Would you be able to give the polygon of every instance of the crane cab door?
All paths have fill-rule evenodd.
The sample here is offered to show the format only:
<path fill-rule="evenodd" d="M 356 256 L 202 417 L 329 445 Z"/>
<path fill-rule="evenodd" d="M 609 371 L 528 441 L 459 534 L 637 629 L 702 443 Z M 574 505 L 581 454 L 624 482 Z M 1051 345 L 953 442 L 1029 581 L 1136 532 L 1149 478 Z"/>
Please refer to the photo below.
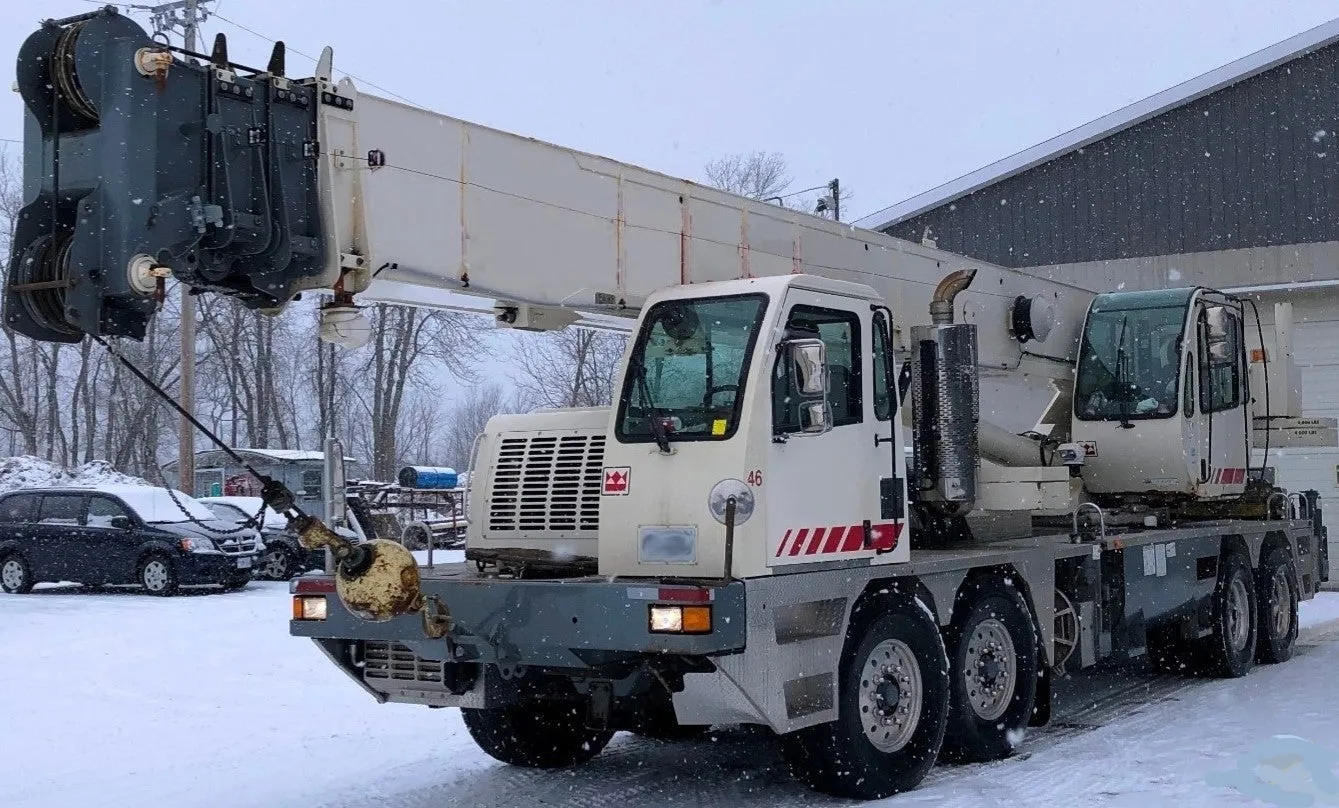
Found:
<path fill-rule="evenodd" d="M 792 287 L 783 306 L 784 340 L 821 339 L 826 352 L 828 429 L 816 428 L 799 388 L 800 374 L 788 350 L 779 350 L 771 374 L 771 441 L 767 448 L 766 479 L 768 518 L 768 566 L 777 567 L 878 557 L 880 561 L 909 560 L 909 545 L 902 533 L 905 527 L 902 482 L 905 472 L 893 473 L 901 444 L 896 420 L 891 417 L 892 397 L 889 391 L 892 368 L 888 321 L 882 311 L 871 312 L 867 301 Z"/>
<path fill-rule="evenodd" d="M 1250 450 L 1249 394 L 1244 335 L 1244 312 L 1240 304 L 1225 297 L 1207 293 L 1198 298 L 1192 309 L 1189 332 L 1193 335 L 1185 355 L 1181 402 L 1186 425 L 1185 435 L 1189 472 L 1199 498 L 1213 498 L 1239 495 L 1245 487 Z"/>

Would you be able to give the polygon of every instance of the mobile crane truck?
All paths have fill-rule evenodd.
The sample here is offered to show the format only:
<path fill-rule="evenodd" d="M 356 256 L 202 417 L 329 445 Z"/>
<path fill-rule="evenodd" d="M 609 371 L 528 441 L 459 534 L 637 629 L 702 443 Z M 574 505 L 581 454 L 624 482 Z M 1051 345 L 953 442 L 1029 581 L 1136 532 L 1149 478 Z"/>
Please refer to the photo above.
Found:
<path fill-rule="evenodd" d="M 322 293 L 321 334 L 349 346 L 367 340 L 360 300 L 453 308 L 480 298 L 500 326 L 539 332 L 582 324 L 630 331 L 612 406 L 494 417 L 475 450 L 466 563 L 421 569 L 401 545 L 380 539 L 353 547 L 310 517 L 294 516 L 307 547 L 332 547 L 336 571 L 294 581 L 292 635 L 309 638 L 375 700 L 461 708 L 467 729 L 487 754 L 513 765 L 558 768 L 588 761 L 621 729 L 670 736 L 725 722 L 770 726 L 799 778 L 822 792 L 871 799 L 914 788 L 938 759 L 985 761 L 1009 756 L 1026 728 L 1048 722 L 1052 678 L 1115 657 L 1233 678 L 1293 654 L 1299 605 L 1327 578 L 1327 546 L 1316 492 L 1281 490 L 1267 467 L 1268 445 L 1334 445 L 1333 426 L 1301 419 L 1285 302 L 1265 321 L 1252 301 L 1205 288 L 1093 293 L 362 93 L 347 79 L 334 82 L 328 47 L 311 77 L 287 77 L 282 43 L 263 70 L 232 63 L 221 35 L 207 56 L 164 46 L 112 7 L 45 24 L 22 45 L 16 86 L 26 105 L 25 204 L 17 225 L 3 312 L 9 327 L 38 340 L 141 339 L 169 278 L 277 316 L 303 292 Z M 292 514 L 280 489 L 266 496 Z"/>

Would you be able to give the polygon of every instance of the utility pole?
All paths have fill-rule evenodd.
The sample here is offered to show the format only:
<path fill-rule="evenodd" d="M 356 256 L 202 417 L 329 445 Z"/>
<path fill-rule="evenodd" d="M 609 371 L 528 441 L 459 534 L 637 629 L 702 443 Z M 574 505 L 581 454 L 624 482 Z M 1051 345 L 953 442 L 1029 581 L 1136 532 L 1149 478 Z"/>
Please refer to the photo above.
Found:
<path fill-rule="evenodd" d="M 210 0 L 177 0 L 148 8 L 155 32 L 165 34 L 180 30 L 186 51 L 197 52 L 199 26 L 209 16 L 204 4 Z M 195 414 L 194 377 L 196 353 L 196 307 L 194 298 L 185 284 L 180 284 L 180 345 L 181 359 L 179 403 L 186 413 Z M 184 414 L 179 420 L 178 488 L 190 495 L 195 495 L 194 442 L 194 429 Z"/>
<path fill-rule="evenodd" d="M 834 221 L 841 221 L 840 210 L 840 190 L 839 179 L 835 178 L 830 183 L 830 190 L 833 203 L 833 215 Z"/>

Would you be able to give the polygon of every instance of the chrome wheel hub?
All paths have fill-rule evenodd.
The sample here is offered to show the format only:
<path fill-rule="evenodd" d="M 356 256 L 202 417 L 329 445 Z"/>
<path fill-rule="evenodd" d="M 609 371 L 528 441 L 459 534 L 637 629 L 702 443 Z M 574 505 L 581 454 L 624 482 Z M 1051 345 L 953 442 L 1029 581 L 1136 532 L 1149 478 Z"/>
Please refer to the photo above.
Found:
<path fill-rule="evenodd" d="M 1017 676 L 1017 663 L 1015 647 L 1009 632 L 1001 621 L 992 618 L 983 621 L 976 626 L 969 638 L 963 671 L 969 702 L 978 718 L 988 721 L 998 719 L 1007 709 L 1014 694 Z"/>
<path fill-rule="evenodd" d="M 1292 593 L 1285 569 L 1281 568 L 1275 571 L 1272 578 L 1272 605 L 1271 618 L 1273 634 L 1278 638 L 1286 637 L 1291 630 L 1292 614 Z"/>
<path fill-rule="evenodd" d="M 890 639 L 880 643 L 873 648 L 861 669 L 859 693 L 860 720 L 866 737 L 875 748 L 884 753 L 894 752 L 902 748 L 913 736 L 919 721 L 924 696 L 922 680 L 915 656 L 907 645 L 900 640 Z"/>
<path fill-rule="evenodd" d="M 1225 631 L 1231 650 L 1240 651 L 1247 645 L 1250 634 L 1249 598 L 1245 583 L 1238 577 L 1232 580 L 1227 592 L 1225 615 L 1226 621 Z"/>

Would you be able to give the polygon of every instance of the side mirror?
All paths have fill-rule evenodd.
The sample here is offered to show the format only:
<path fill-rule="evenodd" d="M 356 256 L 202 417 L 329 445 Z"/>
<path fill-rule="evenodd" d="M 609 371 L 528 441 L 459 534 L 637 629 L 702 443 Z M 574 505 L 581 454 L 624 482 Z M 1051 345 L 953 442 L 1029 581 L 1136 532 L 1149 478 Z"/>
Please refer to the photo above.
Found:
<path fill-rule="evenodd" d="M 130 518 L 123 515 L 111 517 L 111 527 L 118 529 L 127 530 L 132 529 L 133 524 Z"/>
<path fill-rule="evenodd" d="M 796 339 L 786 343 L 792 367 L 796 369 L 796 390 L 800 399 L 798 405 L 800 422 L 798 435 L 819 435 L 832 429 L 832 413 L 828 398 L 829 373 L 826 358 L 826 345 L 819 339 Z"/>
<path fill-rule="evenodd" d="M 826 345 L 819 339 L 800 339 L 787 343 L 793 366 L 797 368 L 798 374 L 797 385 L 799 393 L 806 398 L 810 396 L 820 396 L 826 399 L 827 383 Z"/>
<path fill-rule="evenodd" d="M 1235 364 L 1239 350 L 1235 320 L 1224 306 L 1214 306 L 1206 309 L 1206 330 L 1205 335 L 1210 365 L 1218 366 Z"/>

